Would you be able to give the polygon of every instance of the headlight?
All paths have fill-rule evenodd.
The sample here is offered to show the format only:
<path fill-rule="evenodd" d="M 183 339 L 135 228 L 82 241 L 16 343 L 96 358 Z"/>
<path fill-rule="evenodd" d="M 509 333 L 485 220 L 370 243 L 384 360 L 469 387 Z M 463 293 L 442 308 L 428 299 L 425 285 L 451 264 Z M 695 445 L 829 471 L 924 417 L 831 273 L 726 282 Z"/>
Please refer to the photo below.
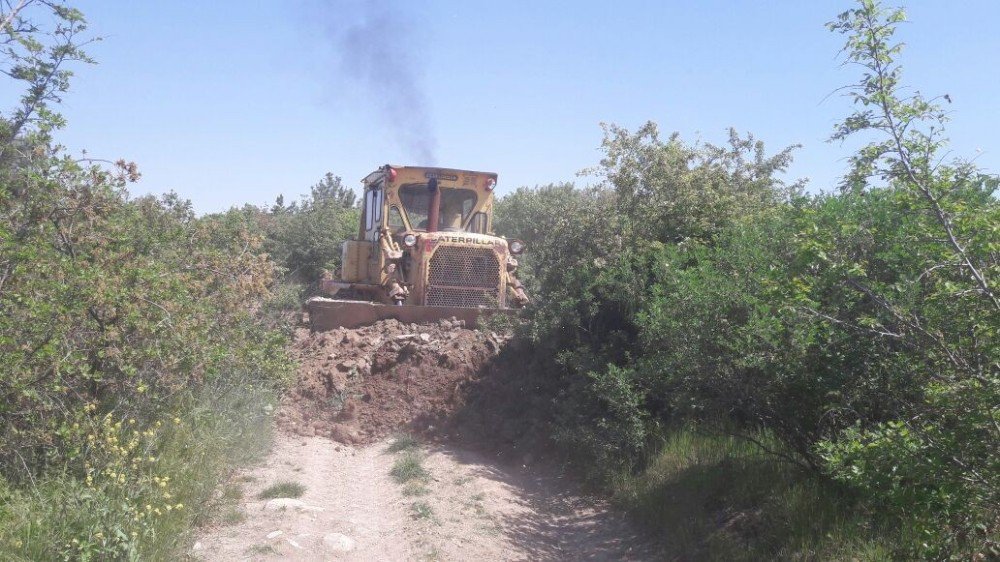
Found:
<path fill-rule="evenodd" d="M 512 254 L 517 255 L 521 254 L 525 249 L 525 245 L 523 241 L 517 240 L 511 240 L 508 245 L 509 249 Z"/>
<path fill-rule="evenodd" d="M 417 240 L 415 235 L 411 233 L 407 233 L 403 238 L 403 242 L 405 246 L 410 247 L 415 246 Z"/>

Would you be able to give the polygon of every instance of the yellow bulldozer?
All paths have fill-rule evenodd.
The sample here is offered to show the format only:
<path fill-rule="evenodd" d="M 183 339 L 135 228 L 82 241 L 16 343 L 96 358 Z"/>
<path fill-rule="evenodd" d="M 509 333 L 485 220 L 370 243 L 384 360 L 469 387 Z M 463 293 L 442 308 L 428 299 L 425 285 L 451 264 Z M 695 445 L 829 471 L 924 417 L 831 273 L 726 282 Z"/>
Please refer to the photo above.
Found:
<path fill-rule="evenodd" d="M 516 276 L 517 258 L 526 249 L 523 242 L 496 236 L 492 230 L 493 192 L 497 183 L 497 174 L 444 168 L 384 165 L 365 177 L 362 213 L 357 238 L 343 241 L 341 269 L 336 276 L 328 274 L 320 281 L 321 291 L 329 297 L 312 297 L 306 304 L 312 330 L 368 325 L 380 319 L 394 318 L 403 322 L 428 322 L 454 317 L 474 326 L 481 316 L 508 309 L 523 307 L 529 300 Z"/>

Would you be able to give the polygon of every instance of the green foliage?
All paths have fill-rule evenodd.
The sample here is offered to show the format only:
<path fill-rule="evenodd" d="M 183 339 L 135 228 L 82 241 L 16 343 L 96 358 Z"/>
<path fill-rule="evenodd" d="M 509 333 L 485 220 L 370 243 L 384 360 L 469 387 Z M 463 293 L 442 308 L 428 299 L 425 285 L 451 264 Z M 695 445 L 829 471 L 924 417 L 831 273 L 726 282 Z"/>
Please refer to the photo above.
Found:
<path fill-rule="evenodd" d="M 396 461 L 391 469 L 390 474 L 397 483 L 404 484 L 411 482 L 420 482 L 425 481 L 429 478 L 429 474 L 423 465 L 423 458 L 419 452 L 414 450 L 408 450 L 401 456 Z"/>
<path fill-rule="evenodd" d="M 837 485 L 818 480 L 795 466 L 782 462 L 771 453 L 740 437 L 706 432 L 696 427 L 673 428 L 670 435 L 641 471 L 620 473 L 612 476 L 609 486 L 614 502 L 629 511 L 639 523 L 663 538 L 665 559 L 698 560 L 848 560 L 883 561 L 916 537 L 906 531 L 894 531 L 888 522 L 865 510 L 857 497 L 846 495 Z M 755 437 L 771 450 L 782 445 L 765 433 Z"/>
<path fill-rule="evenodd" d="M 498 202 L 497 223 L 500 233 L 528 241 L 525 275 L 536 299 L 517 346 L 528 372 L 520 379 L 544 396 L 531 399 L 563 448 L 598 473 L 641 470 L 677 420 L 690 420 L 753 440 L 766 433 L 768 454 L 797 466 L 813 479 L 832 479 L 844 485 L 844 497 L 864 497 L 863 506 L 909 530 L 882 543 L 874 552 L 901 558 L 945 558 L 970 554 L 996 555 L 1000 498 L 1000 308 L 995 280 L 1000 273 L 998 178 L 961 161 L 941 162 L 943 111 L 919 94 L 904 96 L 893 33 L 903 14 L 864 0 L 830 26 L 846 36 L 846 59 L 864 68 L 861 82 L 847 91 L 859 108 L 838 127 L 834 140 L 862 132 L 872 141 L 858 152 L 839 194 L 805 197 L 776 178 L 791 157 L 787 150 L 768 158 L 754 139 L 732 136 L 728 148 L 687 146 L 675 135 L 663 142 L 652 124 L 633 133 L 614 126 L 605 126 L 604 159 L 593 172 L 605 181 L 598 187 L 580 191 L 568 185 L 519 190 Z"/>
<path fill-rule="evenodd" d="M 139 178 L 134 165 L 119 161 L 112 170 L 74 160 L 49 141 L 43 122 L 53 122 L 37 109 L 58 97 L 28 94 L 20 107 L 1 119 L 18 136 L 2 144 L 5 156 L 0 162 L 0 233 L 0 357 L 6 366 L 0 377 L 0 465 L 36 469 L 73 460 L 77 452 L 60 444 L 70 424 L 86 421 L 83 406 L 97 403 L 97 415 L 114 409 L 115 415 L 141 418 L 152 414 L 183 388 L 236 373 L 256 375 L 265 380 L 286 369 L 281 348 L 284 339 L 269 332 L 255 320 L 251 311 L 267 300 L 275 268 L 261 251 L 262 237 L 237 217 L 214 220 L 197 220 L 188 203 L 175 197 L 128 199 L 123 185 Z M 47 65 L 61 65 L 67 32 L 58 31 L 66 18 L 82 27 L 79 13 L 56 8 L 56 38 Z M 24 60 L 14 57 L 6 61 L 16 76 Z M 36 40 L 30 31 L 14 34 L 28 42 Z M 65 88 L 59 84 L 48 85 L 55 93 Z"/>
<path fill-rule="evenodd" d="M 787 186 L 778 176 L 791 162 L 795 145 L 767 157 L 763 143 L 749 135 L 742 138 L 736 130 L 730 128 L 727 146 L 684 144 L 677 133 L 662 141 L 656 123 L 648 122 L 633 133 L 617 125 L 604 125 L 603 157 L 599 166 L 588 171 L 603 179 L 604 186 L 613 189 L 622 228 L 622 243 L 628 245 L 633 236 L 675 242 L 690 240 L 709 242 L 717 232 L 735 218 L 748 216 L 784 200 L 802 190 L 800 181 Z"/>
<path fill-rule="evenodd" d="M 268 212 L 250 208 L 245 211 L 256 218 L 267 235 L 266 250 L 275 261 L 283 267 L 291 280 L 306 284 L 316 284 L 324 270 L 334 271 L 340 265 L 342 241 L 356 234 L 359 222 L 359 210 L 355 207 L 356 195 L 351 189 L 343 186 L 341 178 L 327 173 L 322 180 L 311 188 L 309 195 L 300 201 L 286 206 L 281 196 Z"/>
<path fill-rule="evenodd" d="M 136 420 L 105 416 L 75 430 L 74 438 L 86 451 L 79 475 L 73 471 L 49 471 L 25 487 L 5 487 L 0 478 L 0 549 L 9 560 L 60 560 L 65 559 L 118 560 L 148 560 L 171 559 L 188 546 L 190 527 L 213 517 L 213 494 L 234 463 L 248 462 L 260 456 L 269 447 L 271 422 L 268 405 L 277 402 L 273 391 L 228 383 L 210 384 L 177 403 L 178 416 L 141 424 Z"/>
<path fill-rule="evenodd" d="M 866 420 L 819 445 L 835 477 L 867 490 L 897 512 L 916 518 L 927 537 L 919 552 L 924 556 L 942 557 L 962 543 L 986 545 L 997 530 L 1000 495 L 1000 301 L 996 279 L 1000 276 L 998 178 L 982 173 L 966 162 L 942 163 L 944 111 L 932 100 L 905 91 L 898 59 L 903 45 L 894 41 L 894 30 L 906 18 L 902 10 L 885 10 L 878 1 L 864 0 L 829 26 L 846 37 L 846 60 L 864 68 L 861 80 L 848 91 L 859 108 L 843 122 L 834 138 L 873 132 L 877 137 L 858 152 L 844 189 L 864 193 L 871 175 L 885 181 L 889 195 L 889 216 L 877 216 L 877 226 L 892 225 L 888 233 L 895 245 L 878 254 L 881 263 L 838 254 L 829 263 L 872 310 L 867 315 L 837 318 L 846 328 L 893 340 L 893 347 L 884 354 L 916 389 L 899 408 L 874 424 Z M 844 226 L 855 227 L 854 221 L 840 221 Z"/>
<path fill-rule="evenodd" d="M 25 90 L 16 107 L 0 114 L 0 363 L 0 472 L 5 476 L 0 504 L 0 551 L 16 559 L 163 559 L 173 557 L 230 462 L 239 462 L 265 435 L 266 406 L 292 369 L 283 349 L 287 338 L 265 317 L 277 268 L 263 250 L 264 239 L 254 224 L 238 213 L 200 218 L 177 196 L 129 198 L 124 186 L 140 177 L 135 165 L 121 160 L 113 165 L 68 156 L 52 137 L 64 123 L 54 109 L 69 86 L 68 62 L 90 62 L 81 49 L 85 21 L 79 12 L 60 3 L 29 1 L 0 6 L 0 64 L 4 73 Z"/>
<path fill-rule="evenodd" d="M 297 498 L 302 496 L 305 491 L 305 486 L 297 482 L 291 481 L 281 481 L 267 487 L 257 495 L 259 499 L 288 498 Z"/>
<path fill-rule="evenodd" d="M 497 226 L 499 233 L 526 240 L 529 250 L 524 259 L 525 280 L 537 300 L 524 336 L 530 340 L 540 363 L 536 367 L 551 381 L 548 391 L 559 396 L 552 414 L 556 436 L 584 458 L 606 459 L 610 464 L 635 462 L 657 435 L 671 405 L 652 389 L 662 389 L 662 383 L 636 369 L 642 334 L 641 315 L 659 280 L 675 257 L 682 266 L 686 257 L 669 253 L 695 251 L 713 243 L 735 220 L 768 212 L 796 193 L 798 185 L 788 186 L 774 176 L 789 162 L 789 150 L 767 158 L 760 142 L 731 133 L 728 146 L 687 146 L 675 135 L 665 142 L 660 139 L 655 125 L 648 124 L 634 134 L 614 126 L 606 127 L 602 167 L 591 171 L 605 179 L 601 186 L 581 191 L 567 185 L 518 190 L 497 203 Z M 709 213 L 694 212 L 694 207 L 712 207 Z"/>
<path fill-rule="evenodd" d="M 556 300 L 560 297 L 549 297 L 550 291 L 557 290 L 561 277 L 570 270 L 584 266 L 596 257 L 605 254 L 605 246 L 617 243 L 613 196 L 605 189 L 576 190 L 571 183 L 539 187 L 534 189 L 522 188 L 497 200 L 494 213 L 494 227 L 499 234 L 522 239 L 527 243 L 528 250 L 521 259 L 521 279 L 531 294 L 546 300 Z"/>

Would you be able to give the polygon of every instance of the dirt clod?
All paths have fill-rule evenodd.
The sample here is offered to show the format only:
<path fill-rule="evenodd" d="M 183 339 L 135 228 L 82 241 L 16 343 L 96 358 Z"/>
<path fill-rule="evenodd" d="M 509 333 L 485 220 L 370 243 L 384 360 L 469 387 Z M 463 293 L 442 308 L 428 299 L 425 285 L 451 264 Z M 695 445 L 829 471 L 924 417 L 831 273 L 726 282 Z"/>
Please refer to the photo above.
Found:
<path fill-rule="evenodd" d="M 426 431 L 430 420 L 440 419 L 463 405 L 462 388 L 479 376 L 485 363 L 495 356 L 506 339 L 502 336 L 466 328 L 461 321 L 451 319 L 425 325 L 403 324 L 394 320 L 385 320 L 368 327 L 313 333 L 304 328 L 297 330 L 293 351 L 300 363 L 299 380 L 283 400 L 283 407 L 277 418 L 283 429 L 305 436 L 327 435 L 333 440 L 347 444 L 370 443 L 399 430 Z"/>

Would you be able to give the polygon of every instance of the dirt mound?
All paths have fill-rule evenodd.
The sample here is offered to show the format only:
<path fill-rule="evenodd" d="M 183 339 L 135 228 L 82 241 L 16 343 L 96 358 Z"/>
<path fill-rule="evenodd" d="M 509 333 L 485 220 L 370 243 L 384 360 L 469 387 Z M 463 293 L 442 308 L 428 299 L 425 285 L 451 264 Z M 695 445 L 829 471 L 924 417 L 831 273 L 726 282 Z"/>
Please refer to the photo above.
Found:
<path fill-rule="evenodd" d="M 278 414 L 278 423 L 285 429 L 304 436 L 323 435 L 344 443 L 368 443 L 400 430 L 424 432 L 432 429 L 433 420 L 443 419 L 463 405 L 463 389 L 478 378 L 504 345 L 506 339 L 492 332 L 469 329 L 460 320 L 443 320 L 434 324 L 403 324 L 394 320 L 386 320 L 369 327 L 313 333 L 304 328 L 297 330 L 292 350 L 300 364 L 298 381 L 283 399 L 283 406 Z"/>

